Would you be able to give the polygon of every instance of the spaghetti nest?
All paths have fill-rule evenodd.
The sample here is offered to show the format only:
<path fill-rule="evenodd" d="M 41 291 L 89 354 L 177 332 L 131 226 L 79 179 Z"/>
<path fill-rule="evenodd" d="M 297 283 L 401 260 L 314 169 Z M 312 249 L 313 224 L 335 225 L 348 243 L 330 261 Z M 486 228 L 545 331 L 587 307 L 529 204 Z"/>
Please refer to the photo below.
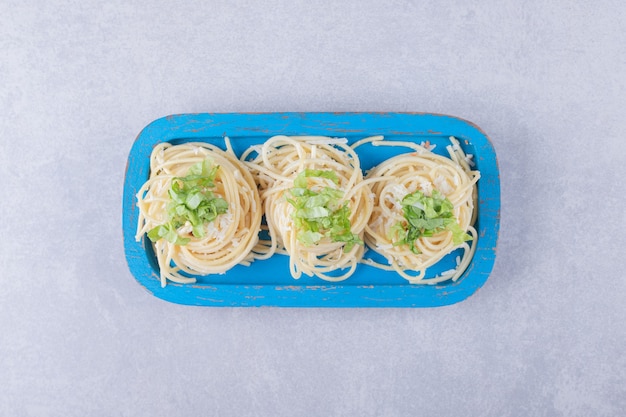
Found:
<path fill-rule="evenodd" d="M 451 144 L 447 148 L 450 158 L 438 155 L 415 143 L 390 141 L 369 141 L 376 146 L 400 146 L 409 148 L 415 151 L 390 158 L 371 170 L 366 178 L 374 181 L 371 187 L 374 198 L 374 208 L 366 229 L 365 242 L 371 249 L 385 257 L 389 265 L 370 263 L 380 268 L 395 271 L 411 283 L 422 284 L 432 284 L 460 277 L 471 260 L 476 244 L 468 245 L 468 241 L 477 239 L 477 234 L 473 226 L 475 215 L 476 183 L 481 175 L 470 168 L 471 159 L 463 153 L 457 140 L 451 136 Z M 463 249 L 463 257 L 457 260 L 457 267 L 436 277 L 426 278 L 425 271 L 458 247 Z"/>
<path fill-rule="evenodd" d="M 364 253 L 363 237 L 366 224 L 373 208 L 369 187 L 363 178 L 359 157 L 345 139 L 311 136 L 274 136 L 261 145 L 250 147 L 241 157 L 246 163 L 257 180 L 271 240 L 266 243 L 268 256 L 274 253 L 288 254 L 290 261 L 290 274 L 297 280 L 302 275 L 315 276 L 328 281 L 341 281 L 352 275 Z"/>
<path fill-rule="evenodd" d="M 146 232 L 152 242 L 160 270 L 161 285 L 165 286 L 168 280 L 179 283 L 192 283 L 196 280 L 181 273 L 196 275 L 221 274 L 238 264 L 249 265 L 253 260 L 262 256 L 255 251 L 261 224 L 262 214 L 260 199 L 254 179 L 247 169 L 235 155 L 226 138 L 227 151 L 206 143 L 189 143 L 180 145 L 160 144 L 153 149 L 150 160 L 150 176 L 137 194 L 139 215 L 136 237 L 138 242 Z"/>

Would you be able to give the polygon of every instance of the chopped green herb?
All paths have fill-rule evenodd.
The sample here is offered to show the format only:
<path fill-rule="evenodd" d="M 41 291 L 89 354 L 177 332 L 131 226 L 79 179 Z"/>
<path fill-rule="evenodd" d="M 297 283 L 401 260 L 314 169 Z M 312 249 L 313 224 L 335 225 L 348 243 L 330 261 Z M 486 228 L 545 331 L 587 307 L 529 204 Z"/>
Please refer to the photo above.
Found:
<path fill-rule="evenodd" d="M 462 230 L 453 214 L 453 204 L 443 195 L 438 190 L 434 190 L 430 197 L 424 195 L 421 191 L 417 191 L 404 197 L 401 202 L 406 222 L 399 222 L 392 226 L 389 232 L 390 238 L 394 241 L 394 245 L 408 245 L 410 249 L 413 253 L 420 253 L 415 245 L 415 241 L 422 236 L 431 236 L 436 233 L 445 230 L 452 232 L 453 242 L 456 245 L 473 238 Z"/>
<path fill-rule="evenodd" d="M 172 229 L 171 222 L 163 225 L 158 226 L 152 229 L 148 233 L 148 237 L 154 242 L 158 241 L 159 239 L 164 238 L 168 241 L 175 244 L 180 245 L 184 245 L 188 243 L 190 239 L 180 237 L 176 231 L 176 229 Z"/>
<path fill-rule="evenodd" d="M 328 237 L 334 242 L 345 242 L 345 250 L 349 252 L 355 244 L 363 244 L 359 236 L 351 232 L 350 215 L 350 210 L 347 203 L 340 204 L 340 201 L 344 194 L 341 190 L 329 187 L 323 187 L 319 192 L 309 189 L 307 178 L 312 177 L 325 178 L 330 180 L 335 184 L 340 183 L 335 171 L 306 169 L 297 176 L 294 181 L 294 187 L 289 190 L 289 195 L 285 199 L 296 209 L 292 215 L 296 227 L 298 240 L 308 246 L 318 244 L 324 237 Z"/>
<path fill-rule="evenodd" d="M 307 188 L 307 177 L 316 177 L 330 179 L 333 183 L 338 184 L 339 180 L 336 173 L 334 171 L 326 170 L 322 170 L 306 169 L 298 175 L 294 181 L 294 186 L 298 188 Z"/>
<path fill-rule="evenodd" d="M 228 209 L 228 204 L 223 198 L 215 197 L 210 189 L 215 186 L 214 182 L 219 168 L 218 164 L 214 166 L 208 158 L 203 161 L 193 165 L 189 170 L 187 176 L 174 178 L 168 192 L 170 199 L 167 212 L 168 218 L 167 223 L 158 226 L 148 231 L 148 237 L 154 242 L 162 238 L 174 244 L 181 245 L 187 244 L 190 239 L 181 237 L 177 232 L 178 228 L 189 222 L 192 227 L 192 234 L 196 237 L 204 237 L 204 225 L 214 221 L 219 214 L 225 213 Z"/>

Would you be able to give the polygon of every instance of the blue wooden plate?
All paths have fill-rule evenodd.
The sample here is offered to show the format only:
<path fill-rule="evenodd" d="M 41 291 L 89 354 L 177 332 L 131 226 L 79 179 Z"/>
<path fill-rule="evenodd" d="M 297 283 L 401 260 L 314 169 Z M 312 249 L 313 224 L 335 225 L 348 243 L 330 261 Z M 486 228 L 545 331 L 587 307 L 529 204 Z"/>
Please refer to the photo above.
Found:
<path fill-rule="evenodd" d="M 500 182 L 495 150 L 487 137 L 477 126 L 458 118 L 443 115 L 416 113 L 230 113 L 226 114 L 186 114 L 169 116 L 156 120 L 143 129 L 133 144 L 127 163 L 123 197 L 123 229 L 125 253 L 130 270 L 140 284 L 155 296 L 171 302 L 189 305 L 215 306 L 349 307 L 432 307 L 452 304 L 465 299 L 478 290 L 488 278 L 495 260 L 500 218 Z M 169 282 L 165 288 L 161 288 L 157 263 L 149 240 L 135 241 L 138 213 L 136 205 L 136 193 L 148 178 L 150 153 L 155 145 L 162 142 L 177 144 L 193 141 L 209 142 L 224 149 L 224 137 L 228 135 L 236 153 L 240 154 L 251 145 L 261 143 L 276 134 L 289 135 L 320 135 L 347 138 L 350 143 L 368 136 L 384 135 L 386 139 L 420 142 L 425 141 L 437 145 L 433 152 L 447 155 L 445 149 L 450 135 L 459 139 L 466 154 L 472 154 L 481 178 L 478 183 L 478 216 L 475 226 L 479 235 L 473 260 L 463 275 L 455 282 L 446 282 L 435 285 L 412 285 L 393 272 L 383 271 L 367 265 L 360 265 L 352 277 L 340 283 L 330 283 L 315 277 L 303 277 L 295 281 L 290 275 L 287 256 L 277 255 L 268 260 L 256 261 L 249 267 L 238 266 L 221 275 L 197 276 L 197 283 L 184 285 Z M 401 148 L 364 146 L 357 148 L 365 171 L 395 154 L 408 151 Z M 457 253 L 452 253 L 428 271 L 428 278 L 454 267 Z"/>

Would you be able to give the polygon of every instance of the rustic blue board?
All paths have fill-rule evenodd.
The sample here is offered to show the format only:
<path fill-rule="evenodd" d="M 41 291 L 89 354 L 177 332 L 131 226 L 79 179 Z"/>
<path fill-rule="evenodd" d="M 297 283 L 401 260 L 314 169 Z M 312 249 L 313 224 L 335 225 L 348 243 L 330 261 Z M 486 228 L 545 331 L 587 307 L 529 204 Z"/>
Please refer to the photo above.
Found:
<path fill-rule="evenodd" d="M 477 291 L 487 280 L 495 262 L 500 216 L 500 181 L 495 151 L 487 136 L 474 124 L 455 117 L 433 114 L 411 113 L 220 113 L 216 114 L 186 114 L 169 116 L 156 120 L 143 129 L 135 141 L 129 154 L 124 185 L 122 217 L 125 254 L 131 272 L 140 284 L 155 296 L 171 302 L 189 305 L 213 306 L 351 307 L 431 307 L 447 305 L 462 301 Z M 149 240 L 134 241 L 137 223 L 136 193 L 149 176 L 149 156 L 154 146 L 162 141 L 177 144 L 192 141 L 209 142 L 224 148 L 224 135 L 229 137 L 236 153 L 240 154 L 251 145 L 261 143 L 276 134 L 291 135 L 319 135 L 348 138 L 349 143 L 371 135 L 384 135 L 387 139 L 420 142 L 427 141 L 438 146 L 433 151 L 444 155 L 449 136 L 457 136 L 466 154 L 472 154 L 481 178 L 478 184 L 478 218 L 475 226 L 479 235 L 476 251 L 471 264 L 459 280 L 435 285 L 416 285 L 408 283 L 394 272 L 383 271 L 361 264 L 353 276 L 341 283 L 329 283 L 314 277 L 303 277 L 295 281 L 289 273 L 287 256 L 276 255 L 268 260 L 254 262 L 251 267 L 237 266 L 223 275 L 199 276 L 197 283 L 184 285 L 172 283 L 161 289 L 156 260 Z M 357 148 L 365 170 L 406 149 L 368 146 Z M 429 271 L 430 276 L 454 267 L 454 252 Z M 370 251 L 367 256 L 377 256 Z"/>

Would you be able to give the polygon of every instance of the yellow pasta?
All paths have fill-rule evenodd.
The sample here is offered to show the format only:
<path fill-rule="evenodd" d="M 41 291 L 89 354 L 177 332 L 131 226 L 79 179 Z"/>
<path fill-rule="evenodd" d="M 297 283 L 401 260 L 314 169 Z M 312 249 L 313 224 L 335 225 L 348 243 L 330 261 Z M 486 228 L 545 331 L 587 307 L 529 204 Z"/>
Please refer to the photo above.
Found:
<path fill-rule="evenodd" d="M 416 284 L 433 284 L 451 279 L 455 280 L 460 277 L 469 264 L 476 246 L 477 233 L 473 227 L 475 216 L 476 183 L 480 177 L 479 172 L 470 168 L 471 159 L 463 153 L 457 140 L 451 136 L 451 145 L 447 146 L 449 158 L 431 152 L 428 148 L 411 142 L 368 140 L 358 142 L 355 146 L 370 143 L 375 146 L 399 146 L 408 148 L 414 151 L 389 158 L 371 170 L 365 178 L 372 182 L 371 189 L 374 202 L 374 209 L 366 227 L 365 240 L 368 247 L 386 258 L 388 265 L 367 261 L 371 265 L 387 270 L 393 270 L 410 282 Z M 429 219 L 408 220 L 406 208 L 423 207 L 422 200 L 434 204 L 443 202 L 444 198 L 451 202 L 453 218 L 435 220 L 441 223 L 445 221 L 473 242 L 471 246 L 465 241 L 456 241 L 452 231 L 440 227 L 425 233 L 414 228 L 415 235 L 407 240 L 412 221 L 426 223 Z M 459 259 L 457 267 L 436 277 L 426 277 L 426 270 L 458 247 L 463 249 L 463 257 Z M 412 203 L 403 204 L 408 196 L 413 196 Z M 455 226 L 453 220 L 457 223 L 460 229 Z"/>
<path fill-rule="evenodd" d="M 364 253 L 363 238 L 365 227 L 373 208 L 369 187 L 363 178 L 359 157 L 347 143 L 347 139 L 316 136 L 274 136 L 261 145 L 253 146 L 240 157 L 247 164 L 257 181 L 271 239 L 267 244 L 267 254 L 280 253 L 289 255 L 290 274 L 297 280 L 301 275 L 316 276 L 327 281 L 342 281 L 353 274 Z M 346 226 L 342 230 L 340 223 Z"/>
<path fill-rule="evenodd" d="M 250 147 L 237 159 L 227 137 L 225 151 L 213 145 L 198 142 L 175 145 L 164 143 L 157 145 L 151 153 L 149 178 L 137 194 L 138 220 L 136 238 L 138 242 L 146 235 L 151 240 L 159 267 L 162 287 L 168 282 L 193 283 L 197 275 L 222 274 L 239 264 L 248 265 L 255 260 L 267 259 L 276 254 L 288 255 L 290 275 L 296 280 L 304 274 L 333 282 L 349 279 L 362 262 L 397 274 L 413 284 L 433 284 L 459 278 L 471 261 L 478 237 L 473 225 L 476 218 L 476 184 L 481 174 L 472 168 L 471 155 L 465 155 L 456 139 L 451 137 L 447 157 L 432 153 L 427 145 L 404 141 L 384 140 L 382 136 L 369 137 L 348 145 L 348 139 L 319 136 L 279 136 Z M 387 159 L 364 175 L 356 148 L 364 145 L 405 147 L 411 151 Z M 457 257 L 457 267 L 436 276 L 427 276 L 426 271 L 459 247 L 464 255 Z M 363 257 L 366 250 L 373 250 L 386 259 L 387 265 Z M 269 239 L 260 240 L 259 232 L 266 229 Z M 436 209 L 438 217 L 425 214 Z M 262 215 L 266 217 L 266 225 L 262 225 Z"/>
<path fill-rule="evenodd" d="M 256 259 L 263 257 L 264 248 L 258 245 L 262 213 L 260 199 L 255 181 L 248 170 L 235 155 L 226 138 L 227 151 L 206 143 L 189 143 L 178 145 L 163 143 L 156 146 L 151 153 L 149 178 L 137 194 L 139 213 L 136 241 L 140 241 L 146 233 L 154 239 L 154 249 L 160 270 L 161 285 L 165 286 L 168 280 L 179 283 L 195 283 L 195 278 L 183 275 L 181 271 L 191 275 L 222 274 L 238 264 L 248 265 Z M 215 216 L 214 210 L 220 210 L 214 220 L 194 223 L 200 209 L 208 216 Z M 213 178 L 189 175 L 210 167 Z M 188 184 L 194 185 L 187 194 L 172 192 Z M 195 177 L 202 177 L 211 187 L 198 185 L 200 180 Z M 176 204 L 181 195 L 187 198 Z M 172 218 L 177 218 L 178 223 L 173 225 Z"/>

